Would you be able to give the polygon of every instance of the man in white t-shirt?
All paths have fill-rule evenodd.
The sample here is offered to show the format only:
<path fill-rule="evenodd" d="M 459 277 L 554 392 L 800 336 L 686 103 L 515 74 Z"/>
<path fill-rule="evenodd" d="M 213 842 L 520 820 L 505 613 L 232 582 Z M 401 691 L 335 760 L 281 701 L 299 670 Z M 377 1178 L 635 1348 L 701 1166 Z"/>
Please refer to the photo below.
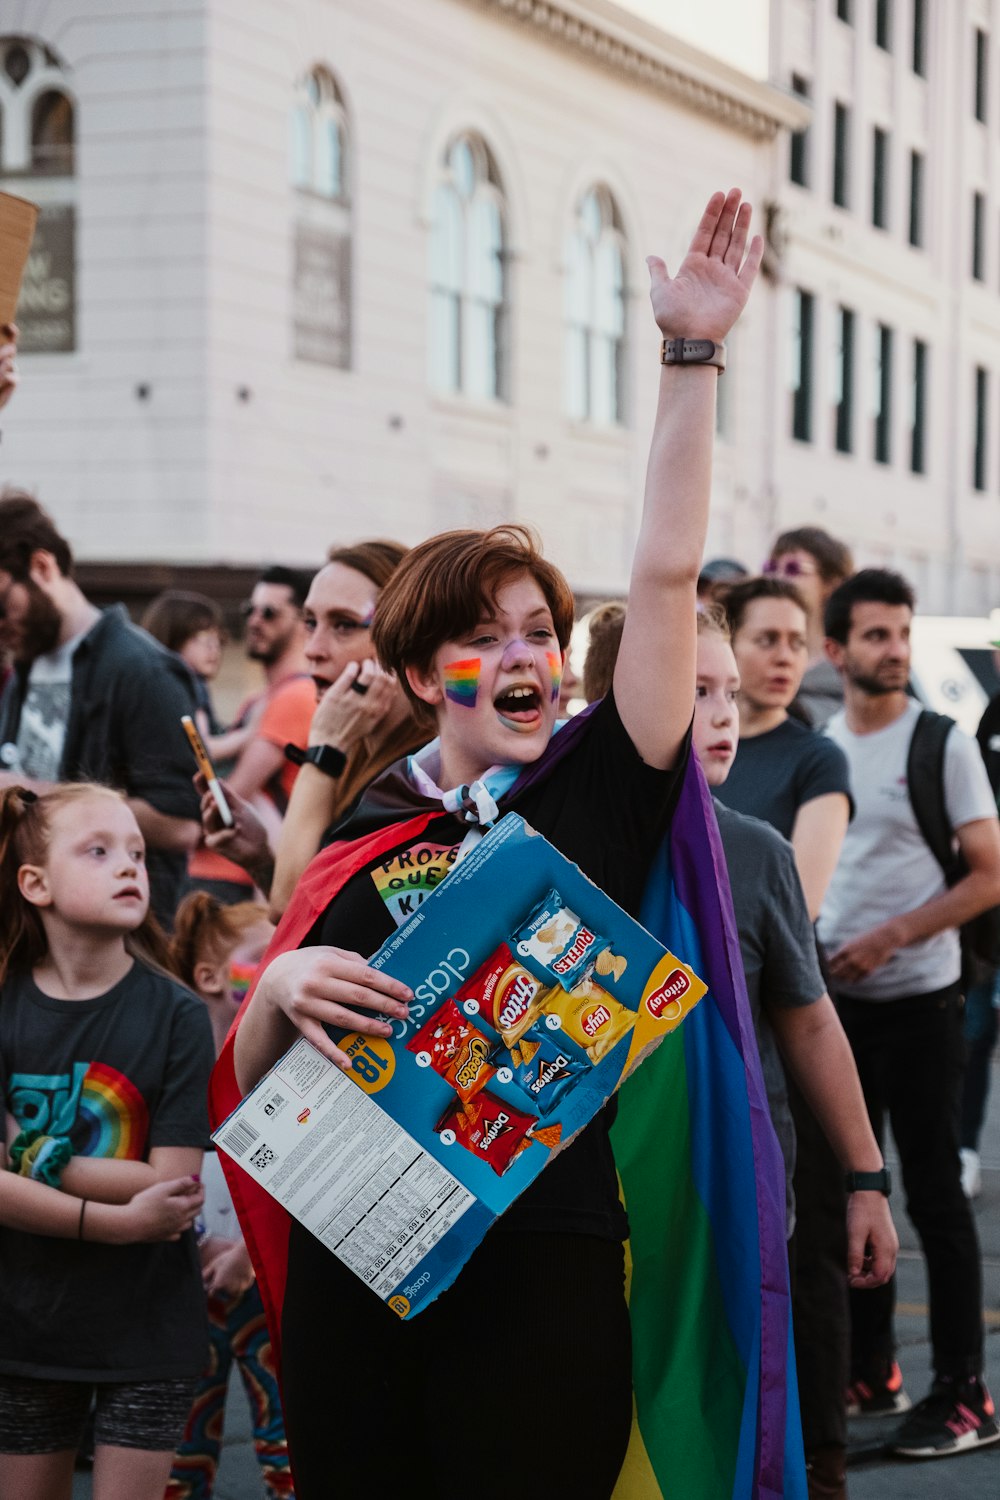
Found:
<path fill-rule="evenodd" d="M 826 730 L 847 754 L 856 809 L 818 923 L 842 1020 L 853 1048 L 875 1134 L 881 1146 L 888 1116 L 899 1153 L 907 1205 L 926 1257 L 935 1379 L 930 1394 L 907 1415 L 891 1446 L 911 1458 L 941 1456 L 1000 1440 L 1000 1424 L 982 1378 L 983 1334 L 980 1248 L 970 1206 L 962 1191 L 956 1125 L 962 1063 L 960 926 L 1000 900 L 1000 833 L 996 805 L 977 746 L 956 727 L 948 733 L 944 758 L 944 803 L 969 872 L 948 889 L 940 865 L 920 833 L 908 792 L 907 756 L 920 708 L 907 694 L 914 594 L 904 578 L 887 570 L 869 569 L 854 575 L 834 592 L 826 606 L 827 651 L 844 682 L 845 708 L 831 719 Z M 894 1356 L 892 1283 L 852 1299 L 852 1383 L 848 1407 L 859 1414 L 904 1411 L 910 1406 Z"/>

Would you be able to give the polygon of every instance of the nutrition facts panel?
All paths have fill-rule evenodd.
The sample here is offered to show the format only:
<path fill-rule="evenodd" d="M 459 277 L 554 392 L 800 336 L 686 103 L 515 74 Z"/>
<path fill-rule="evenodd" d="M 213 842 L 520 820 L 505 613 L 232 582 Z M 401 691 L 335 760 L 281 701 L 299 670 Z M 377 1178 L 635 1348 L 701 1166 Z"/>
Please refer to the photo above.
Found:
<path fill-rule="evenodd" d="M 214 1141 L 378 1294 L 387 1297 L 477 1199 L 399 1126 L 366 1093 L 306 1042 L 301 1039 L 230 1116 L 214 1137 Z"/>

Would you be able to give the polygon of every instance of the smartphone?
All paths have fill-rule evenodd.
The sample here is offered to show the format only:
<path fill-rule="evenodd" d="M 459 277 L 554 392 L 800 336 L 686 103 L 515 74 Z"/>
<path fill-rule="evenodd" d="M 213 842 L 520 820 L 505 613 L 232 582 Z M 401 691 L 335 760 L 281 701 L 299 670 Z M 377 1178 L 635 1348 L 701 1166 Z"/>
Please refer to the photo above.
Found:
<path fill-rule="evenodd" d="M 223 823 L 228 829 L 235 826 L 234 818 L 221 786 L 214 766 L 201 735 L 192 717 L 188 715 L 183 715 L 181 722 L 191 745 L 199 770 L 205 778 Z"/>

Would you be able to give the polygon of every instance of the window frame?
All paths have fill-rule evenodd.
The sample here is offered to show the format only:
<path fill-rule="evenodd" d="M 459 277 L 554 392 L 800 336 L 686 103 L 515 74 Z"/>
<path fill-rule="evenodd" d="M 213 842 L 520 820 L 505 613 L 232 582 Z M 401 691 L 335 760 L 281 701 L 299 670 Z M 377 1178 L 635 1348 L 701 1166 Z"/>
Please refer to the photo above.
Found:
<path fill-rule="evenodd" d="M 495 157 L 484 137 L 472 127 L 453 132 L 440 155 L 432 197 L 428 244 L 428 290 L 430 306 L 428 349 L 428 377 L 431 390 L 437 395 L 458 400 L 510 404 L 508 336 L 510 305 L 507 199 Z M 457 285 L 447 285 L 435 262 L 438 232 L 437 207 L 450 193 L 459 217 Z M 498 231 L 493 248 L 475 265 L 470 257 L 470 246 L 484 208 L 494 210 Z M 476 379 L 473 346 L 477 325 L 489 331 L 490 360 L 477 371 L 486 379 Z M 447 332 L 452 347 L 442 349 L 439 312 L 448 305 L 454 311 Z M 472 174 L 464 189 L 458 162 L 463 147 L 468 152 Z M 500 293 L 494 300 L 483 294 L 485 285 L 496 275 Z"/>

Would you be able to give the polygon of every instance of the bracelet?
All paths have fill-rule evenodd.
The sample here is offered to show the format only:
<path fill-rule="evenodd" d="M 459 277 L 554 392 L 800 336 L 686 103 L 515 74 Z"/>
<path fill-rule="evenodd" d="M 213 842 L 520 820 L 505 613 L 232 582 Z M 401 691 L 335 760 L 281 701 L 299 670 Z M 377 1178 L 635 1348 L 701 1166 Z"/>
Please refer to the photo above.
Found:
<path fill-rule="evenodd" d="M 78 1226 L 78 1233 L 77 1237 L 79 1241 L 83 1241 L 84 1237 L 83 1231 L 84 1229 L 84 1215 L 88 1200 L 84 1199 L 81 1202 Z"/>

